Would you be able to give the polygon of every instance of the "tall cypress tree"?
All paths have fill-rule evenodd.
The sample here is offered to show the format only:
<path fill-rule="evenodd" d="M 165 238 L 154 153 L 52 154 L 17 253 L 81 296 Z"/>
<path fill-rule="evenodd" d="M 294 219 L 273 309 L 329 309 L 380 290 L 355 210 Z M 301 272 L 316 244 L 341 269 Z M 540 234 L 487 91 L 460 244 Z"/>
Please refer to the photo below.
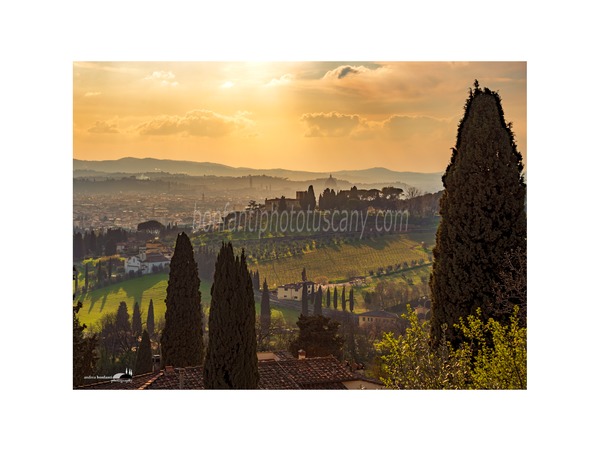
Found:
<path fill-rule="evenodd" d="M 137 337 L 141 335 L 142 333 L 142 326 L 141 313 L 139 305 L 137 301 L 134 303 L 134 307 L 132 317 L 132 331 L 134 336 Z"/>
<path fill-rule="evenodd" d="M 349 308 L 352 313 L 354 309 L 354 295 L 353 288 L 351 288 L 349 295 Z"/>
<path fill-rule="evenodd" d="M 330 308 L 331 306 L 331 294 L 329 286 L 327 289 L 326 298 L 326 304 L 327 308 Z"/>
<path fill-rule="evenodd" d="M 302 289 L 301 300 L 301 314 L 305 315 L 306 317 L 308 314 L 308 298 L 307 287 L 306 283 L 303 283 Z"/>
<path fill-rule="evenodd" d="M 154 335 L 155 330 L 154 311 L 153 304 L 153 300 L 151 299 L 149 304 L 146 323 L 146 328 L 150 336 Z"/>
<path fill-rule="evenodd" d="M 87 292 L 88 288 L 89 268 L 89 263 L 86 263 L 85 266 L 85 270 L 84 283 L 85 289 Z"/>
<path fill-rule="evenodd" d="M 307 205 L 309 210 L 314 211 L 316 208 L 316 200 L 314 190 L 312 185 L 311 184 L 308 188 L 307 195 Z"/>
<path fill-rule="evenodd" d="M 202 310 L 201 306 L 200 281 L 191 243 L 187 235 L 183 232 L 177 236 L 175 248 L 170 264 L 170 271 L 167 289 L 165 321 L 165 325 L 161 338 L 161 346 L 163 358 L 163 365 L 171 365 L 176 367 L 197 366 L 202 364 L 203 348 Z"/>
<path fill-rule="evenodd" d="M 116 325 L 117 331 L 126 333 L 131 331 L 131 326 L 129 320 L 129 315 L 127 306 L 125 301 L 121 301 L 118 308 L 116 316 Z"/>
<path fill-rule="evenodd" d="M 319 288 L 317 292 L 315 297 L 314 308 L 314 315 L 322 315 L 322 299 L 323 295 L 322 288 L 320 285 Z"/>
<path fill-rule="evenodd" d="M 209 389 L 257 389 L 259 377 L 258 373 L 257 344 L 255 326 L 255 308 L 251 277 L 248 271 L 244 251 L 240 257 L 235 257 L 231 243 L 223 244 L 216 260 L 214 282 L 210 292 L 212 297 L 209 320 L 209 338 L 206 359 L 204 366 L 204 388 Z"/>
<path fill-rule="evenodd" d="M 152 359 L 152 355 L 150 339 L 147 330 L 143 330 L 142 337 L 140 345 L 137 351 L 135 368 L 134 371 L 134 375 L 142 374 L 152 372 L 153 368 Z"/>
<path fill-rule="evenodd" d="M 334 287 L 333 300 L 333 306 L 337 311 L 338 301 L 338 296 L 337 287 L 338 286 Z"/>
<path fill-rule="evenodd" d="M 263 284 L 261 303 L 261 331 L 263 336 L 267 335 L 270 327 L 271 319 L 270 300 L 268 287 L 266 277 Z"/>
<path fill-rule="evenodd" d="M 342 309 L 345 313 L 346 309 L 346 305 L 345 290 L 345 286 L 344 284 L 342 291 L 341 298 Z"/>
<path fill-rule="evenodd" d="M 456 345 L 459 341 L 454 325 L 459 318 L 475 313 L 477 308 L 481 308 L 484 319 L 493 318 L 506 321 L 505 313 L 499 310 L 494 287 L 500 282 L 499 275 L 507 269 L 502 264 L 510 250 L 526 249 L 526 222 L 525 203 L 526 187 L 523 176 L 522 156 L 517 149 L 510 123 L 506 124 L 499 94 L 486 88 L 481 90 L 476 80 L 475 87 L 470 93 L 465 106 L 465 114 L 459 125 L 456 147 L 452 149 L 451 160 L 442 179 L 445 189 L 440 201 L 441 221 L 437 232 L 432 275 L 430 281 L 432 300 L 432 319 L 431 338 L 434 345 L 438 344 L 442 335 L 442 325 L 447 323 L 446 338 Z"/>

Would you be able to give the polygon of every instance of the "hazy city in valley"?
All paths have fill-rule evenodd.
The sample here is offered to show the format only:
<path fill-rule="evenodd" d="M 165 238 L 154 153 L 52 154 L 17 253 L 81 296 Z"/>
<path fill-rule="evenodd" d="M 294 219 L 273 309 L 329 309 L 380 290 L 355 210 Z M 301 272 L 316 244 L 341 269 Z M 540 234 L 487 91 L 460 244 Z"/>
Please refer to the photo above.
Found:
<path fill-rule="evenodd" d="M 348 62 L 74 62 L 73 74 L 73 390 L 318 389 L 407 390 L 422 389 L 527 389 L 527 270 L 526 159 L 527 153 L 526 62 Z"/>

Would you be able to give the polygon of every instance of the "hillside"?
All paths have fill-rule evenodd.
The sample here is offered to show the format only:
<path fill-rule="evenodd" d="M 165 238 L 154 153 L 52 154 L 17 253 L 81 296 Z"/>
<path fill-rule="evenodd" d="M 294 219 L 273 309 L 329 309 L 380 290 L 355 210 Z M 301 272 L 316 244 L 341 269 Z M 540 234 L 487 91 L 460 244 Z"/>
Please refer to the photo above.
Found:
<path fill-rule="evenodd" d="M 109 173 L 132 174 L 151 172 L 165 172 L 173 174 L 181 173 L 196 176 L 212 175 L 222 177 L 238 177 L 252 175 L 264 175 L 285 178 L 291 181 L 300 181 L 324 179 L 330 176 L 330 172 L 320 172 L 298 171 L 283 169 L 257 169 L 242 167 L 232 167 L 225 165 L 207 162 L 180 161 L 150 158 L 133 158 L 129 157 L 116 160 L 93 161 L 73 160 L 73 170 L 79 174 L 98 175 Z M 331 175 L 335 178 L 353 183 L 369 184 L 380 183 L 396 184 L 401 183 L 416 187 L 426 192 L 436 192 L 442 189 L 441 173 L 398 172 L 378 167 L 368 169 L 331 172 Z"/>

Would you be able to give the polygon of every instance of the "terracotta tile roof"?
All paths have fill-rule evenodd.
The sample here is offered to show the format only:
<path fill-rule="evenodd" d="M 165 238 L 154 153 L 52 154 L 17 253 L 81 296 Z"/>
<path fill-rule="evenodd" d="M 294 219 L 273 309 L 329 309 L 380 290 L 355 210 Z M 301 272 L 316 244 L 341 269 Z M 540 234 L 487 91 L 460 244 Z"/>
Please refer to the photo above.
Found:
<path fill-rule="evenodd" d="M 184 369 L 183 370 L 183 387 L 180 387 L 180 374 L 183 369 L 175 369 L 175 371 L 169 373 L 163 372 L 162 376 L 157 379 L 145 389 L 179 390 L 177 389 L 194 389 L 192 390 L 204 389 L 203 382 L 203 371 L 202 367 L 189 367 Z"/>
<path fill-rule="evenodd" d="M 286 360 L 277 362 L 285 372 L 289 374 L 295 382 L 302 386 L 324 383 L 336 383 L 344 381 L 357 380 L 358 377 L 345 368 L 339 361 L 332 356 L 324 357 L 309 358 L 300 360 Z"/>
<path fill-rule="evenodd" d="M 258 388 L 265 390 L 288 390 L 290 389 L 297 390 L 302 388 L 284 371 L 283 371 L 277 361 L 270 360 L 272 361 L 264 361 L 259 363 L 259 383 Z"/>
<path fill-rule="evenodd" d="M 258 389 L 266 390 L 331 389 L 347 389 L 341 382 L 361 379 L 351 372 L 332 356 L 324 357 L 310 358 L 299 360 L 292 358 L 288 352 L 276 352 L 285 358 L 280 360 L 267 360 L 258 362 L 259 376 L 259 382 Z M 134 376 L 131 383 L 113 383 L 106 381 L 79 387 L 78 389 L 118 389 L 122 390 L 149 389 L 176 390 L 181 389 L 204 389 L 203 382 L 203 367 L 197 366 L 183 369 L 163 370 L 158 372 Z M 183 386 L 180 377 L 183 372 Z"/>

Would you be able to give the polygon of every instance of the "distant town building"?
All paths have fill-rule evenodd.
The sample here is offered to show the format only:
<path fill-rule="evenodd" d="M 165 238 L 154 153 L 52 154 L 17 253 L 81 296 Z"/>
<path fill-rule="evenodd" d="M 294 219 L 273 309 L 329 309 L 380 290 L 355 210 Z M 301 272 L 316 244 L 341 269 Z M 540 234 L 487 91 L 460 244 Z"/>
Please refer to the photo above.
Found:
<path fill-rule="evenodd" d="M 338 188 L 337 187 L 337 183 L 336 179 L 332 177 L 332 175 L 331 173 L 329 177 L 326 181 L 325 184 L 325 188 L 334 189 Z"/>
<path fill-rule="evenodd" d="M 296 199 L 289 198 L 285 198 L 285 201 L 287 210 L 291 210 L 292 208 L 295 210 L 301 210 L 301 202 L 307 194 L 307 191 L 296 191 Z M 281 200 L 281 198 L 275 198 L 271 199 L 265 198 L 265 205 L 264 207 L 266 211 L 271 212 L 277 211 Z"/>
<path fill-rule="evenodd" d="M 311 281 L 306 281 L 308 282 L 293 283 L 282 285 L 277 287 L 277 299 L 282 300 L 302 300 L 302 294 L 303 284 L 307 284 L 307 291 L 308 295 L 312 294 L 315 290 L 315 283 Z"/>

